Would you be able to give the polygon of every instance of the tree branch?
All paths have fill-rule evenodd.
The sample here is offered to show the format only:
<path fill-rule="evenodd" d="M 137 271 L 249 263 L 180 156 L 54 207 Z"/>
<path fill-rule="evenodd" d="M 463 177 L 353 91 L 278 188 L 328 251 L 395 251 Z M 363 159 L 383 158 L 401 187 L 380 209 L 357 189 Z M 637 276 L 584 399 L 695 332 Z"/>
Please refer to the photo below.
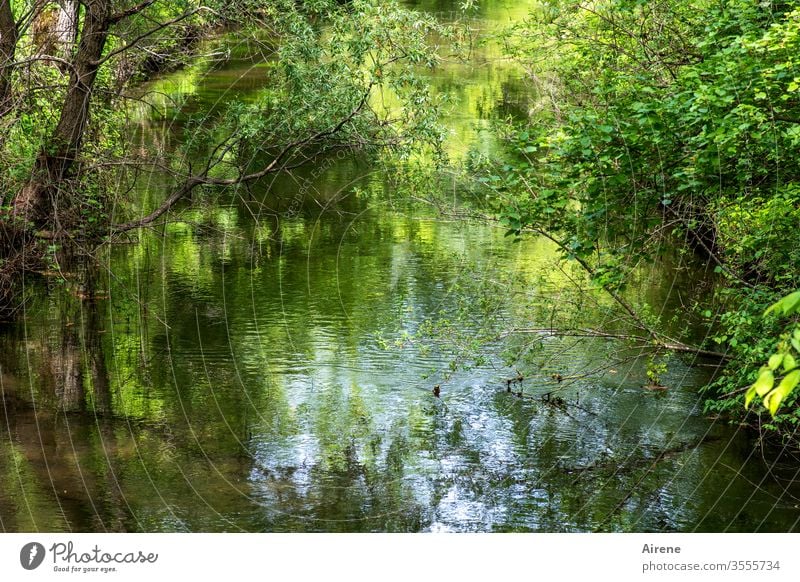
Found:
<path fill-rule="evenodd" d="M 639 341 L 645 343 L 655 341 L 655 348 L 682 353 L 687 353 L 724 360 L 730 359 L 729 355 L 724 353 L 705 349 L 674 341 L 661 341 L 656 338 L 652 338 L 629 334 L 607 332 L 591 329 L 560 330 L 549 328 L 522 328 L 510 330 L 502 335 L 506 336 L 520 334 L 544 334 L 561 337 L 615 339 L 625 341 Z"/>
<path fill-rule="evenodd" d="M 109 24 L 116 24 L 121 21 L 140 12 L 156 2 L 156 0 L 145 0 L 139 4 L 127 9 L 114 14 L 109 17 Z"/>
<path fill-rule="evenodd" d="M 796 118 L 790 117 L 783 115 L 779 114 L 772 116 L 775 121 L 777 121 L 794 124 L 800 124 L 800 118 Z"/>
<path fill-rule="evenodd" d="M 156 33 L 201 12 L 212 11 L 207 7 L 200 7 L 168 21 L 161 23 L 153 29 L 141 34 L 125 44 L 124 46 L 112 51 L 105 56 L 95 62 L 93 65 L 100 66 L 119 54 L 135 47 L 139 42 Z"/>
<path fill-rule="evenodd" d="M 328 129 L 317 132 L 305 138 L 296 140 L 288 144 L 273 158 L 271 162 L 259 171 L 233 178 L 226 179 L 209 177 L 208 174 L 214 166 L 213 160 L 209 159 L 203 171 L 199 174 L 188 177 L 182 186 L 177 189 L 156 209 L 146 216 L 139 219 L 110 227 L 113 234 L 121 233 L 148 225 L 156 220 L 168 211 L 180 200 L 191 193 L 195 188 L 202 185 L 215 186 L 229 186 L 251 182 L 283 169 L 280 165 L 282 160 L 292 152 L 321 139 L 333 135 L 339 131 L 357 115 L 364 107 L 370 95 L 375 82 L 373 80 L 365 90 L 359 102 L 349 114 L 343 118 L 334 126 Z M 220 151 L 222 143 L 214 151 Z"/>
<path fill-rule="evenodd" d="M 21 60 L 12 62 L 6 65 L 9 68 L 16 68 L 31 64 L 35 62 L 44 61 L 54 62 L 62 65 L 72 71 L 75 71 L 75 66 L 71 61 L 52 55 L 41 54 Z"/>

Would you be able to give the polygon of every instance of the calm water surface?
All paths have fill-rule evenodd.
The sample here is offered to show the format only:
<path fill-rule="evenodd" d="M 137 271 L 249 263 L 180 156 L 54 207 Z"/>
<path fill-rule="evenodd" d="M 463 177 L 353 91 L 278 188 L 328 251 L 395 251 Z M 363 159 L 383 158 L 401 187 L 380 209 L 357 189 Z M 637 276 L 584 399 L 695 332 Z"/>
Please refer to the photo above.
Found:
<path fill-rule="evenodd" d="M 645 358 L 613 341 L 567 339 L 537 331 L 514 341 L 485 341 L 491 328 L 546 328 L 548 307 L 564 301 L 570 274 L 557 271 L 553 247 L 534 238 L 515 244 L 492 226 L 443 219 L 426 209 L 394 205 L 386 177 L 364 160 L 349 156 L 261 187 L 249 198 L 236 198 L 182 213 L 180 220 L 104 253 L 103 265 L 85 277 L 57 276 L 30 282 L 25 316 L 0 328 L 0 378 L 4 408 L 0 445 L 0 529 L 15 531 L 794 531 L 800 514 L 800 488 L 787 486 L 797 471 L 789 458 L 760 450 L 734 428 L 704 417 L 698 388 L 709 379 L 709 368 L 669 358 L 664 393 L 645 390 Z M 448 150 L 455 162 L 493 147 L 489 122 L 499 116 L 526 115 L 533 101 L 518 71 L 492 46 L 477 49 L 469 63 L 447 62 L 430 77 L 434 88 L 455 97 Z M 244 51 L 212 70 L 180 72 L 162 81 L 161 88 L 185 99 L 185 112 L 206 112 L 235 92 L 246 97 L 263 84 L 261 59 Z M 642 269 L 634 294 L 672 315 L 708 294 L 703 271 L 666 262 Z M 486 29 L 522 19 L 529 9 L 523 2 L 482 2 L 474 25 Z M 169 149 L 182 128 L 142 121 L 139 137 Z M 600 305 L 581 307 L 584 325 L 611 327 Z M 452 16 L 454 2 L 417 2 L 416 7 L 446 20 Z M 296 198 L 303 180 L 312 180 L 295 216 L 278 217 Z M 507 393 L 505 380 L 523 372 L 523 398 Z M 505 350 L 527 346 L 521 361 L 509 368 Z M 164 196 L 156 180 L 142 193 L 146 203 Z M 419 333 L 433 324 L 440 331 L 428 340 Z M 431 394 L 433 384 L 442 384 L 440 400 Z"/>

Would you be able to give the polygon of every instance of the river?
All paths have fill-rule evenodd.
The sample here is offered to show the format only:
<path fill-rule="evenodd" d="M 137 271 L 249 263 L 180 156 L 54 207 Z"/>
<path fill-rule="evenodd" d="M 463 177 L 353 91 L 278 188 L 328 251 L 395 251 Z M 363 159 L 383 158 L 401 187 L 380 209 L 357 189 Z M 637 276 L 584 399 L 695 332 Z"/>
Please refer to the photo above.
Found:
<path fill-rule="evenodd" d="M 703 414 L 702 388 L 714 368 L 674 356 L 665 359 L 664 391 L 645 390 L 647 353 L 612 339 L 559 337 L 547 332 L 554 307 L 575 298 L 567 291 L 576 272 L 562 266 L 551 243 L 531 237 L 514 243 L 495 225 L 446 217 L 425 206 L 394 200 L 382 170 L 356 155 L 347 155 L 255 188 L 251 197 L 232 196 L 181 211 L 176 220 L 130 241 L 98 250 L 98 264 L 80 277 L 54 272 L 26 284 L 24 314 L 0 326 L 0 374 L 4 407 L 0 444 L 0 527 L 4 531 L 275 531 L 279 532 L 470 531 L 797 531 L 800 518 L 800 487 L 793 485 L 797 463 L 787 451 L 764 451 L 739 429 Z M 452 97 L 447 150 L 454 163 L 495 149 L 491 120 L 526 115 L 536 100 L 522 73 L 492 45 L 477 48 L 467 62 L 449 61 L 430 74 L 431 87 Z M 264 84 L 262 63 L 244 48 L 216 67 L 180 71 L 155 82 L 186 111 L 205 112 L 234 92 L 247 97 Z M 702 266 L 668 259 L 640 268 L 631 294 L 661 308 L 667 320 L 693 301 L 707 301 L 712 286 Z M 509 0 L 479 3 L 472 25 L 484 31 L 524 19 L 530 6 Z M 168 150 L 184 129 L 180 123 L 156 124 L 142 120 L 135 134 Z M 600 298 L 579 308 L 582 323 L 601 329 L 610 326 L 607 304 Z M 448 20 L 458 2 L 409 2 L 410 6 Z M 156 179 L 142 193 L 145 204 L 164 196 Z M 307 184 L 299 207 L 287 214 L 302 182 Z M 503 332 L 515 327 L 528 330 L 510 338 Z"/>

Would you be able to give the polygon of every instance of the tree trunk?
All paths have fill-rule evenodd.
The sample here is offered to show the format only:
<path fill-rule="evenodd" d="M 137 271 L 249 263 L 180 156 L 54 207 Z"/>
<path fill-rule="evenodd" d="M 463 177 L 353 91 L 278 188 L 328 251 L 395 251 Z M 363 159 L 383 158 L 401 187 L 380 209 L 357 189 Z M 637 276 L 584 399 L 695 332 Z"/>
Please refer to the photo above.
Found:
<path fill-rule="evenodd" d="M 12 69 L 9 65 L 14 61 L 17 42 L 18 42 L 18 33 L 10 4 L 10 0 L 0 0 L 0 118 L 10 110 L 12 97 L 11 92 L 11 79 Z"/>
<path fill-rule="evenodd" d="M 55 31 L 57 50 L 57 56 L 69 60 L 71 56 L 73 46 L 77 38 L 78 28 L 78 4 L 77 0 L 60 0 L 60 6 Z"/>
<path fill-rule="evenodd" d="M 52 388 L 55 393 L 59 409 L 66 411 L 83 411 L 86 405 L 86 401 L 84 388 L 83 365 L 80 343 L 75 330 L 70 328 L 64 328 L 59 346 L 49 354 L 50 374 L 53 383 Z"/>
<path fill-rule="evenodd" d="M 111 0 L 90 0 L 85 3 L 86 9 L 80 42 L 75 54 L 67 92 L 61 111 L 59 122 L 50 138 L 38 154 L 30 179 L 15 198 L 14 205 L 14 214 L 30 221 L 36 226 L 42 226 L 54 221 L 60 187 L 69 175 L 79 155 L 83 136 L 89 115 L 91 97 L 101 58 L 106 41 L 111 20 Z"/>

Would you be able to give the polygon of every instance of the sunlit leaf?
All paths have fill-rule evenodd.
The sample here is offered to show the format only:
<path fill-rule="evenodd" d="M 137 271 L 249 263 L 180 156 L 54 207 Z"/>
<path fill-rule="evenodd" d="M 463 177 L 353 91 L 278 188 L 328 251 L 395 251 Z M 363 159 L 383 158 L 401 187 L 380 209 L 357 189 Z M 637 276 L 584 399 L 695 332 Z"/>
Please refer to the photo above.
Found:
<path fill-rule="evenodd" d="M 756 385 L 754 384 L 748 388 L 745 394 L 745 408 L 749 408 L 750 404 L 754 398 L 757 394 L 756 389 Z"/>
<path fill-rule="evenodd" d="M 791 354 L 788 353 L 784 355 L 783 361 L 783 365 L 784 371 L 788 372 L 792 370 L 796 367 L 796 361 L 795 357 Z"/>
<path fill-rule="evenodd" d="M 784 315 L 790 315 L 796 312 L 800 303 L 800 291 L 797 291 L 785 297 L 783 301 L 783 305 Z"/>
<path fill-rule="evenodd" d="M 772 305 L 765 311 L 765 315 L 773 312 L 777 315 L 790 315 L 794 313 L 800 305 L 800 291 L 795 291 Z"/>
<path fill-rule="evenodd" d="M 800 370 L 795 370 L 787 375 L 779 384 L 778 387 L 771 391 L 764 399 L 764 404 L 773 417 L 776 414 L 778 409 L 783 401 L 797 385 L 800 380 Z"/>
<path fill-rule="evenodd" d="M 757 394 L 762 397 L 766 394 L 773 388 L 774 382 L 774 376 L 770 369 L 762 372 L 756 381 L 753 386 Z"/>

